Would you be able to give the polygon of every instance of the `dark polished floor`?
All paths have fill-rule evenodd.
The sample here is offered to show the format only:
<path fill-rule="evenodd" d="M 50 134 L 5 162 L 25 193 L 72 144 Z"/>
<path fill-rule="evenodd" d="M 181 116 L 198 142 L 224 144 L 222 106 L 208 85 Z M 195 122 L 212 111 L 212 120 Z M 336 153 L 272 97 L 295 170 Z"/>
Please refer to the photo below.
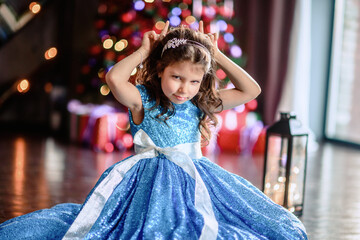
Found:
<path fill-rule="evenodd" d="M 82 203 L 98 178 L 105 169 L 117 161 L 125 157 L 131 153 L 97 153 L 87 149 L 57 141 L 53 138 L 36 135 L 12 134 L 0 134 L 0 222 L 38 209 L 50 207 L 57 203 L 70 202 Z M 309 154 L 304 212 L 301 218 L 307 229 L 310 239 L 314 240 L 360 239 L 360 150 L 327 143 L 320 145 L 319 149 Z M 210 158 L 223 167 L 242 176 L 252 182 L 255 186 L 260 187 L 262 180 L 263 156 L 240 156 L 232 154 L 220 154 L 219 156 Z"/>

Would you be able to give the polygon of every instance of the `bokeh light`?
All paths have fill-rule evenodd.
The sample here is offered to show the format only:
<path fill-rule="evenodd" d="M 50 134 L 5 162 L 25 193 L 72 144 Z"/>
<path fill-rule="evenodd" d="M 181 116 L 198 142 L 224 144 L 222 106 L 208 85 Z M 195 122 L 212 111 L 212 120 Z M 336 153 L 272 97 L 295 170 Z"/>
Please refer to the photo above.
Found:
<path fill-rule="evenodd" d="M 240 47 L 236 45 L 234 45 L 230 47 L 230 52 L 233 57 L 238 58 L 242 56 L 242 51 Z"/>
<path fill-rule="evenodd" d="M 109 142 L 105 144 L 104 147 L 105 152 L 110 153 L 114 151 L 114 145 L 110 142 Z"/>
<path fill-rule="evenodd" d="M 145 5 L 145 3 L 141 0 L 139 0 L 134 3 L 134 8 L 136 11 L 140 11 L 144 9 Z"/>
<path fill-rule="evenodd" d="M 44 85 L 44 90 L 46 93 L 50 93 L 52 91 L 53 87 L 52 83 L 48 82 Z"/>
<path fill-rule="evenodd" d="M 229 33 L 226 33 L 225 32 L 224 37 L 225 42 L 230 43 L 234 41 L 234 37 L 233 34 Z"/>
<path fill-rule="evenodd" d="M 123 50 L 125 47 L 125 43 L 121 40 L 119 41 L 115 44 L 114 49 L 119 52 Z"/>
<path fill-rule="evenodd" d="M 212 18 L 215 17 L 216 13 L 216 10 L 212 7 L 205 7 L 204 14 L 205 12 L 205 14 L 208 18 Z"/>
<path fill-rule="evenodd" d="M 125 49 L 128 45 L 128 41 L 125 39 L 121 39 L 123 40 L 119 40 L 124 43 L 124 44 Z"/>
<path fill-rule="evenodd" d="M 98 76 L 100 79 L 104 79 L 106 74 L 106 73 L 104 68 L 100 68 L 98 72 Z"/>
<path fill-rule="evenodd" d="M 196 23 L 196 18 L 193 16 L 189 16 L 185 18 L 185 22 L 190 25 L 194 23 L 195 21 Z"/>
<path fill-rule="evenodd" d="M 182 12 L 182 10 L 178 7 L 176 7 L 172 9 L 171 12 L 174 16 L 180 16 Z"/>
<path fill-rule="evenodd" d="M 45 59 L 48 60 L 52 59 L 53 58 L 57 55 L 57 49 L 56 47 L 52 47 L 46 51 L 44 55 Z"/>
<path fill-rule="evenodd" d="M 30 84 L 28 80 L 26 79 L 22 79 L 17 85 L 17 91 L 21 93 L 25 93 L 29 91 L 30 87 Z"/>
<path fill-rule="evenodd" d="M 156 21 L 155 28 L 159 30 L 163 30 L 163 29 L 165 26 L 165 22 L 161 21 L 158 21 L 157 23 Z"/>
<path fill-rule="evenodd" d="M 109 38 L 107 39 L 103 42 L 103 47 L 106 49 L 110 49 L 113 45 L 113 40 Z"/>
<path fill-rule="evenodd" d="M 225 79 L 226 78 L 226 74 L 222 69 L 218 69 L 216 72 L 216 76 L 221 80 Z"/>
<path fill-rule="evenodd" d="M 223 20 L 218 20 L 216 24 L 218 29 L 223 32 L 226 31 L 227 27 L 227 23 Z"/>
<path fill-rule="evenodd" d="M 170 25 L 173 26 L 179 26 L 181 22 L 181 19 L 177 16 L 171 16 L 169 20 L 170 21 Z"/>
<path fill-rule="evenodd" d="M 258 103 L 256 99 L 254 99 L 249 102 L 245 104 L 248 110 L 253 111 L 257 109 Z"/>
<path fill-rule="evenodd" d="M 182 3 L 179 4 L 179 8 L 183 10 L 184 10 L 188 9 L 188 5 L 187 4 L 182 2 Z"/>
<path fill-rule="evenodd" d="M 122 138 L 124 147 L 129 148 L 133 146 L 133 139 L 131 134 L 127 133 L 126 132 Z"/>
<path fill-rule="evenodd" d="M 98 8 L 98 13 L 101 14 L 105 14 L 107 11 L 107 5 L 105 4 L 100 4 Z"/>
<path fill-rule="evenodd" d="M 41 5 L 39 3 L 35 2 L 31 2 L 29 5 L 29 8 L 31 12 L 35 14 L 39 13 L 41 9 Z"/>
<path fill-rule="evenodd" d="M 106 96 L 110 93 L 110 88 L 105 84 L 100 87 L 100 91 L 101 95 Z"/>

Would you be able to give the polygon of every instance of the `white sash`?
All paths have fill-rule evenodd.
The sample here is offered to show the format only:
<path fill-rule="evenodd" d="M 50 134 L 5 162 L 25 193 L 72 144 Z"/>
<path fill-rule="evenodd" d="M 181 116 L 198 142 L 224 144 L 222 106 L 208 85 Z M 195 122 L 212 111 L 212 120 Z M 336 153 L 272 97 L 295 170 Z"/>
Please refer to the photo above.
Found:
<path fill-rule="evenodd" d="M 146 158 L 151 158 L 155 157 L 160 153 L 164 154 L 168 159 L 176 164 L 191 176 L 195 181 L 195 208 L 201 213 L 204 218 L 204 225 L 199 239 L 209 240 L 217 238 L 218 228 L 218 224 L 213 211 L 210 197 L 207 189 L 194 164 L 191 158 L 196 159 L 202 157 L 200 143 L 192 143 L 180 144 L 173 147 L 163 148 L 157 147 L 150 138 L 143 130 L 139 130 L 134 137 L 134 142 L 136 155 L 133 156 L 117 164 L 94 190 L 92 194 L 65 235 L 63 239 L 83 239 L 93 226 L 114 189 L 122 180 L 125 174 L 140 160 Z"/>

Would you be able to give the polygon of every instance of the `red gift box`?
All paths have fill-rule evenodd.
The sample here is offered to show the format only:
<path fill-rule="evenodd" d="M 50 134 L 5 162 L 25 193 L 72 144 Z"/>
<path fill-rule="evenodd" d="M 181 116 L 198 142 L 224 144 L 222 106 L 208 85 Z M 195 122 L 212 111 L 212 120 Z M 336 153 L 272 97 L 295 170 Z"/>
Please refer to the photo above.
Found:
<path fill-rule="evenodd" d="M 234 111 L 236 110 L 231 110 L 233 109 L 224 111 L 219 114 L 221 122 L 221 127 L 218 133 L 217 142 L 219 149 L 224 152 L 232 152 L 241 153 L 241 146 L 240 142 L 241 136 L 241 132 L 245 124 L 247 111 L 245 110 L 241 112 Z"/>

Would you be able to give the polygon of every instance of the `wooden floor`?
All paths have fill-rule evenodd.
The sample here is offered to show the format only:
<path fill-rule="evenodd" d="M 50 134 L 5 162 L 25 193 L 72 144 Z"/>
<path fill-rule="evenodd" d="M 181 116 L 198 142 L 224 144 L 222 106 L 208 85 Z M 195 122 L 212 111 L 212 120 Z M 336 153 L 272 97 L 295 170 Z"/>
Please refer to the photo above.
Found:
<path fill-rule="evenodd" d="M 68 202 L 81 203 L 93 186 L 98 178 L 105 169 L 117 161 L 125 157 L 131 153 L 99 153 L 71 144 L 66 144 L 49 137 L 35 135 L 11 134 L 0 134 L 0 222 L 38 209 L 47 208 L 59 203 Z M 310 239 L 328 240 L 351 239 L 360 239 L 360 150 L 352 148 L 327 143 L 321 145 L 317 151 L 309 154 L 304 212 L 301 218 L 307 230 Z M 263 162 L 262 156 L 240 156 L 232 154 L 222 154 L 211 159 L 223 167 L 244 177 L 258 187 L 261 187 Z"/>

